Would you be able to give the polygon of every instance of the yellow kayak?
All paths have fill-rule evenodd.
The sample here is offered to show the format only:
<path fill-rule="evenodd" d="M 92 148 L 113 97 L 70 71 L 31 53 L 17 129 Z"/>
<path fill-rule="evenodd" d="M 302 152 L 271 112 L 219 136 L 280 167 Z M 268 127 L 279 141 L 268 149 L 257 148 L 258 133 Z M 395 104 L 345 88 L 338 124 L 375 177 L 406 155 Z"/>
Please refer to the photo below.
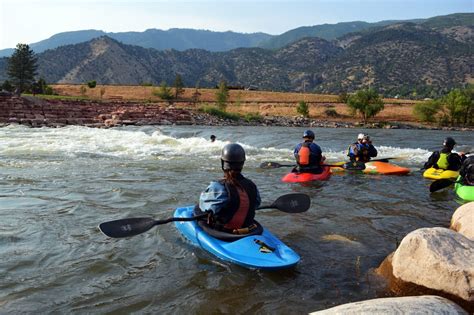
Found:
<path fill-rule="evenodd" d="M 438 169 L 432 167 L 428 169 L 423 173 L 423 177 L 430 179 L 438 180 L 439 179 L 455 179 L 459 176 L 459 172 L 450 170 Z"/>

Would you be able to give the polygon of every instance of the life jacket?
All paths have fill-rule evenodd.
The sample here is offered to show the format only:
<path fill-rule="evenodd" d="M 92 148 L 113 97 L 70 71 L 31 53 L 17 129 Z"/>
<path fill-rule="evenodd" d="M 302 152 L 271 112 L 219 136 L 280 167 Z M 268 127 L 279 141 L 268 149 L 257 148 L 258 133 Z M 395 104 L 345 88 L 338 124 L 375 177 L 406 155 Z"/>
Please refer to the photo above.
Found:
<path fill-rule="evenodd" d="M 440 153 L 440 156 L 437 161 L 436 164 L 438 168 L 446 170 L 450 167 L 449 166 L 448 158 L 451 153 Z"/>
<path fill-rule="evenodd" d="M 309 143 L 305 142 L 304 142 L 301 147 L 297 154 L 297 163 L 302 166 L 310 165 L 311 151 L 309 147 Z"/>
<path fill-rule="evenodd" d="M 348 156 L 352 156 L 354 157 L 356 161 L 368 162 L 370 160 L 369 153 L 369 149 L 368 145 L 366 145 L 359 143 L 353 143 L 353 144 L 349 146 L 348 152 Z"/>
<path fill-rule="evenodd" d="M 226 187 L 229 197 L 227 204 L 219 213 L 218 217 L 215 223 L 215 227 L 218 229 L 227 230 L 231 231 L 245 227 L 251 226 L 254 222 L 255 210 L 255 204 L 257 196 L 257 188 L 253 182 L 241 176 L 238 181 L 241 187 L 237 187 L 222 180 L 219 182 Z"/>

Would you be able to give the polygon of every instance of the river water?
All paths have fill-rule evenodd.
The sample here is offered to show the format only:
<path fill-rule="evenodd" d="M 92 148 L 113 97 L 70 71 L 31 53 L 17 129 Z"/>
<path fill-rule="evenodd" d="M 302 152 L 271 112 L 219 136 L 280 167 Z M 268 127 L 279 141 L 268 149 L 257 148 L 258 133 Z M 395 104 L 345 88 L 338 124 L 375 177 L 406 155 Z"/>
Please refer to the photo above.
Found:
<path fill-rule="evenodd" d="M 327 182 L 308 185 L 282 183 L 280 179 L 290 169 L 286 168 L 263 170 L 258 167 L 264 160 L 292 164 L 292 149 L 301 138 L 304 128 L 270 127 L 230 127 L 156 126 L 98 129 L 75 126 L 55 129 L 47 128 L 32 129 L 21 126 L 7 126 L 0 129 L 0 313 L 104 313 L 209 314 L 226 313 L 301 314 L 342 304 L 386 295 L 385 282 L 374 275 L 373 271 L 407 233 L 420 227 L 448 226 L 453 212 L 459 205 L 450 189 L 429 195 L 429 183 L 418 170 L 433 149 L 437 148 L 448 135 L 454 137 L 460 145 L 457 150 L 473 151 L 473 133 L 419 130 L 369 130 L 381 157 L 398 157 L 395 163 L 413 169 L 409 176 L 387 176 L 352 174 L 335 174 Z M 109 239 L 96 228 L 100 222 L 129 217 L 151 216 L 160 219 L 171 217 L 175 207 L 194 204 L 211 179 L 221 178 L 219 157 L 221 148 L 229 141 L 237 141 L 245 147 L 248 158 L 243 172 L 259 186 L 263 203 L 268 204 L 284 193 L 301 192 L 311 196 L 312 206 L 306 213 L 288 214 L 274 210 L 260 210 L 255 218 L 301 256 L 301 262 L 293 269 L 275 272 L 248 270 L 219 260 L 186 242 L 172 224 L 160 225 L 145 233 L 128 239 Z M 362 130 L 315 128 L 316 140 L 331 163 L 344 159 L 344 150 Z M 215 143 L 208 141 L 210 134 L 218 135 Z"/>

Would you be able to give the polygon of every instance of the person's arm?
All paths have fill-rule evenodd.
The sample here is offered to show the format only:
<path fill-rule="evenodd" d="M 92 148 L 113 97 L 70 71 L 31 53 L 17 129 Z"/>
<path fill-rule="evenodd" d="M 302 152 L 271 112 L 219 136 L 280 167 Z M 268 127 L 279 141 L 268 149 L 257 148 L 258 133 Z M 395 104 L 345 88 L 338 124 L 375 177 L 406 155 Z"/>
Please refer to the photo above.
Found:
<path fill-rule="evenodd" d="M 448 157 L 448 159 L 449 169 L 455 171 L 460 170 L 462 163 L 461 156 L 460 156 L 456 153 L 451 153 Z"/>
<path fill-rule="evenodd" d="M 428 159 L 428 160 L 424 165 L 424 169 L 427 169 L 433 166 L 437 161 L 439 157 L 439 153 L 438 151 L 434 151 Z"/>
<path fill-rule="evenodd" d="M 371 144 L 369 144 L 369 157 L 376 157 L 378 153 L 375 147 Z"/>
<path fill-rule="evenodd" d="M 296 157 L 302 145 L 301 143 L 297 145 L 294 150 L 294 156 Z"/>
<path fill-rule="evenodd" d="M 200 196 L 199 205 L 200 209 L 205 212 L 208 211 L 212 211 L 215 215 L 225 206 L 228 200 L 228 193 L 224 185 L 218 182 L 212 181 L 205 191 L 202 192 Z"/>

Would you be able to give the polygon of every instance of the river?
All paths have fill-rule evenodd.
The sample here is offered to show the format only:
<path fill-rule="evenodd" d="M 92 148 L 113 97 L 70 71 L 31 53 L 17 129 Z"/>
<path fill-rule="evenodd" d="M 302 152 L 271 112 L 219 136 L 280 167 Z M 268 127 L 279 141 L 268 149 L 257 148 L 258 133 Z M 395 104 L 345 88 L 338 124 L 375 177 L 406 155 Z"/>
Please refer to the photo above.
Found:
<path fill-rule="evenodd" d="M 446 136 L 453 136 L 459 144 L 458 150 L 470 151 L 474 149 L 472 132 L 456 132 L 425 130 L 312 129 L 329 162 L 344 160 L 346 148 L 360 132 L 369 132 L 379 152 L 379 157 L 398 157 L 393 163 L 411 168 L 412 174 L 405 176 L 389 176 L 350 174 L 334 174 L 327 182 L 306 185 L 282 183 L 281 178 L 289 168 L 263 170 L 258 167 L 264 160 L 292 164 L 292 149 L 301 138 L 304 128 L 258 127 L 154 126 L 98 129 L 75 126 L 60 128 L 30 128 L 12 125 L 0 128 L 0 308 L 2 313 L 99 313 L 211 314 L 222 313 L 301 314 L 338 305 L 387 295 L 384 282 L 372 272 L 409 232 L 421 227 L 448 226 L 453 212 L 459 205 L 452 190 L 448 189 L 430 195 L 428 188 L 430 181 L 422 178 L 420 168 L 432 150 L 440 146 Z M 238 141 L 248 152 L 243 174 L 255 181 L 260 190 L 263 203 L 268 204 L 284 193 L 299 192 L 309 194 L 313 203 L 306 213 L 288 214 L 274 210 L 260 210 L 256 219 L 301 256 L 301 262 L 293 269 L 275 272 L 248 270 L 219 260 L 186 242 L 172 224 L 160 225 L 141 235 L 119 240 L 105 237 L 97 227 L 101 222 L 128 217 L 150 216 L 160 219 L 171 217 L 175 207 L 195 203 L 210 180 L 221 177 L 219 156 L 221 149 L 228 141 Z M 218 137 L 215 143 L 207 141 L 212 133 Z"/>

